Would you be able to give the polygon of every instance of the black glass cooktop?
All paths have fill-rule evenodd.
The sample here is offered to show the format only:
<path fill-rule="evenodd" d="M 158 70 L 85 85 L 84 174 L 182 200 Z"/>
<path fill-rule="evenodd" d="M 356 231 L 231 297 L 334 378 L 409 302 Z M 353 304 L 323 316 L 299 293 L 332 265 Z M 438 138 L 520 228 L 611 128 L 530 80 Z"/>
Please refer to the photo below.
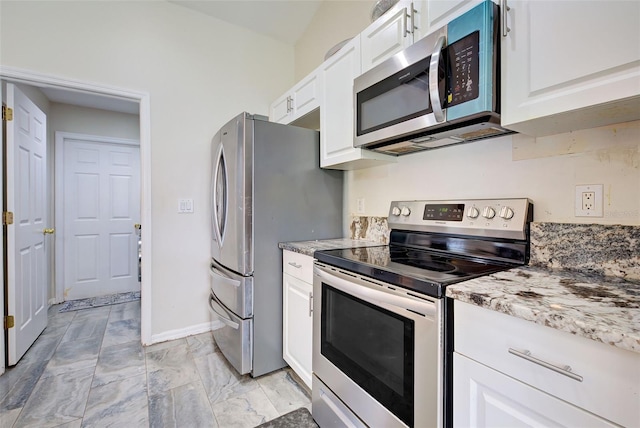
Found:
<path fill-rule="evenodd" d="M 508 269 L 511 265 L 449 255 L 427 250 L 421 250 L 395 245 L 385 246 L 366 247 L 330 250 L 316 251 L 314 256 L 318 261 L 347 270 L 435 297 L 443 297 L 446 285 Z"/>

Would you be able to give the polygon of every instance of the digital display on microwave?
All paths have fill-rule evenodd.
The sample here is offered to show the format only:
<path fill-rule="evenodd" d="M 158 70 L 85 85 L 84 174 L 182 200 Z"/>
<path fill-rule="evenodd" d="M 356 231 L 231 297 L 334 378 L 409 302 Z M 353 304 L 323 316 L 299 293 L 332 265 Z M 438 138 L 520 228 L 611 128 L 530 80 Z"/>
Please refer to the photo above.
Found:
<path fill-rule="evenodd" d="M 457 221 L 462 221 L 465 207 L 464 204 L 427 204 L 424 211 L 423 220 Z"/>
<path fill-rule="evenodd" d="M 479 43 L 480 35 L 479 30 L 475 32 L 463 38 L 448 46 L 447 50 L 448 66 L 448 81 L 447 106 L 452 106 L 466 102 L 479 97 L 479 67 L 480 63 L 479 52 Z"/>

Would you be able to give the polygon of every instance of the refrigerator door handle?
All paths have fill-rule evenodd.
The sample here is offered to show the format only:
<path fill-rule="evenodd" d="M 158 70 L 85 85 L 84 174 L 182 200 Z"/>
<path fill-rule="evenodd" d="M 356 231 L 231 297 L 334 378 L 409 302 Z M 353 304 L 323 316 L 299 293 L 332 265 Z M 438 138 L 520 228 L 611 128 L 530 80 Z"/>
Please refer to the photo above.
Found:
<path fill-rule="evenodd" d="M 228 187 L 225 153 L 222 143 L 215 158 L 216 160 L 213 170 L 211 184 L 211 217 L 213 240 L 217 242 L 220 249 L 222 248 L 226 229 L 228 197 L 227 193 Z"/>
<path fill-rule="evenodd" d="M 212 312 L 226 325 L 236 330 L 239 328 L 239 324 L 226 317 L 226 312 L 219 302 L 218 302 L 213 294 L 210 294 L 209 301 L 209 305 Z"/>
<path fill-rule="evenodd" d="M 240 287 L 241 283 L 239 280 L 232 279 L 225 275 L 224 274 L 224 273 L 217 269 L 213 266 L 211 266 L 210 269 L 210 275 L 225 284 L 228 285 L 232 286 L 236 288 Z"/>

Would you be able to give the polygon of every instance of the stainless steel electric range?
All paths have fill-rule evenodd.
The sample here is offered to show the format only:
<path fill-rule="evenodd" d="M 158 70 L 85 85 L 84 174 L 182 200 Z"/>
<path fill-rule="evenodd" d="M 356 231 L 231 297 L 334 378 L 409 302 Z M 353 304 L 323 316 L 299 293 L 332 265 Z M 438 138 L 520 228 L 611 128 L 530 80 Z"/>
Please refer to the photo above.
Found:
<path fill-rule="evenodd" d="M 442 427 L 451 425 L 451 388 L 453 340 L 453 306 L 451 300 L 444 297 L 447 285 L 527 264 L 529 259 L 529 225 L 533 217 L 533 204 L 527 198 L 514 199 L 424 201 L 392 202 L 389 212 L 390 244 L 382 246 L 319 251 L 315 253 L 313 315 L 313 359 L 312 410 L 314 419 L 322 427 L 348 426 L 353 427 Z"/>

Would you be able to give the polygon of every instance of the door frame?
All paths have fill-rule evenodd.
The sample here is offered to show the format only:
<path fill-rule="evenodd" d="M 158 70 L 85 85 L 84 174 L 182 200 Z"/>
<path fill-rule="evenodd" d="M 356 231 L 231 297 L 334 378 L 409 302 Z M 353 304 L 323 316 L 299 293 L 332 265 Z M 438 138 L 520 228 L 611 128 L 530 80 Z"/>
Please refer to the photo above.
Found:
<path fill-rule="evenodd" d="M 28 70 L 0 65 L 0 79 L 8 82 L 17 83 L 38 87 L 49 87 L 58 89 L 114 98 L 113 97 L 139 103 L 140 137 L 140 157 L 141 201 L 142 247 L 142 251 L 145 256 L 145 261 L 142 265 L 141 298 L 141 339 L 143 346 L 152 344 L 152 331 L 151 327 L 152 313 L 152 251 L 152 247 L 151 180 L 151 136 L 150 93 L 116 87 L 101 84 L 38 73 Z M 0 340 L 4 343 L 4 330 L 0 328 Z"/>
<path fill-rule="evenodd" d="M 54 252 L 56 256 L 54 261 L 55 281 L 55 303 L 60 303 L 64 301 L 64 248 L 63 241 L 65 236 L 64 225 L 64 202 L 62 197 L 64 194 L 63 185 L 64 187 L 64 142 L 67 140 L 79 140 L 91 142 L 140 147 L 140 142 L 137 140 L 76 133 L 61 131 L 55 132 L 55 154 L 54 173 L 55 177 L 54 204 L 55 229 L 56 231 L 55 248 Z M 141 171 L 138 172 L 141 179 Z"/>

